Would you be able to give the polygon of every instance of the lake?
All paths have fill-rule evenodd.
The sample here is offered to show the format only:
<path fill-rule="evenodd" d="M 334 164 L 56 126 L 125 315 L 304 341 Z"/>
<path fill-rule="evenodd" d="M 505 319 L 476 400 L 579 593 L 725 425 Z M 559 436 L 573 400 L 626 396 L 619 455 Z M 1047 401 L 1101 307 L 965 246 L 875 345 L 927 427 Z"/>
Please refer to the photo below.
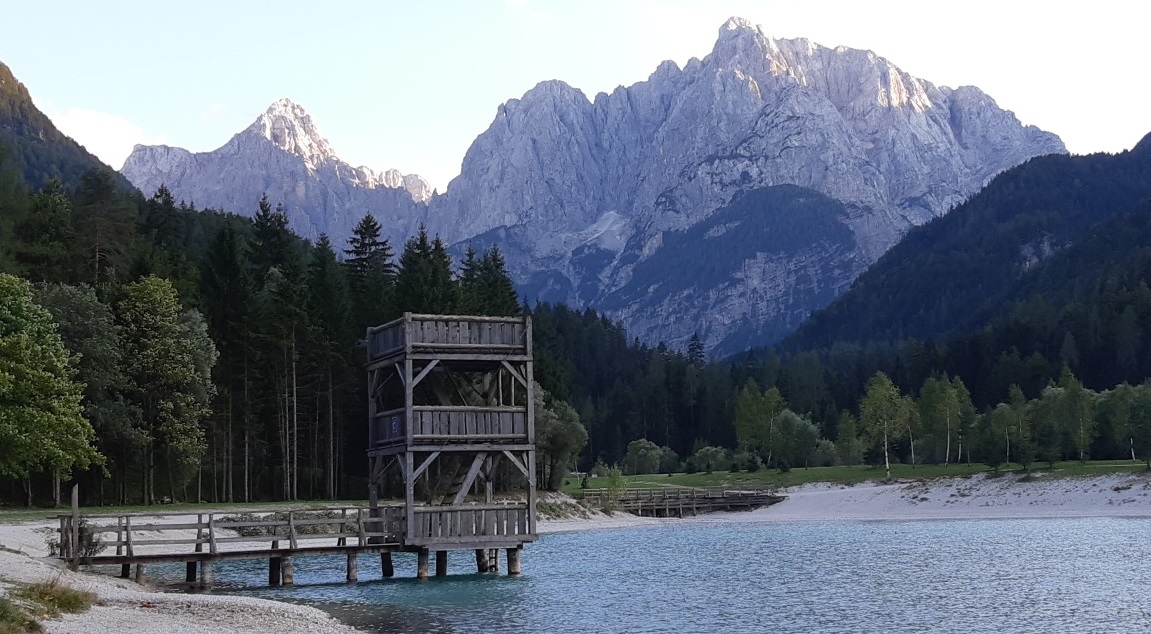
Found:
<path fill-rule="evenodd" d="M 363 556 L 359 563 L 361 583 L 343 584 L 344 558 L 296 558 L 294 588 L 250 587 L 266 582 L 266 562 L 246 561 L 217 563 L 216 580 L 222 591 L 315 605 L 362 629 L 374 632 L 453 633 L 492 632 L 731 632 L 1088 632 L 1151 631 L 1151 519 L 1082 519 L 776 523 L 725 518 L 675 521 L 659 525 L 544 535 L 525 547 L 523 576 L 475 575 L 472 552 L 453 553 L 447 578 L 415 580 L 415 555 L 395 555 L 397 579 L 379 580 L 378 556 Z"/>

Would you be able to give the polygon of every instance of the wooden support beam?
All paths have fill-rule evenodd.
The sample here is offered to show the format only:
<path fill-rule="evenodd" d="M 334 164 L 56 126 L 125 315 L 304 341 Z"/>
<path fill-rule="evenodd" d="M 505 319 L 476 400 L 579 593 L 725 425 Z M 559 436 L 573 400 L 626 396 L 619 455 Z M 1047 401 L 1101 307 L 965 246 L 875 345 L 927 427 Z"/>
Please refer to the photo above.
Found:
<path fill-rule="evenodd" d="M 346 560 L 346 582 L 354 582 L 358 581 L 358 570 L 357 563 L 358 565 L 357 554 L 354 552 L 348 552 Z"/>
<path fill-rule="evenodd" d="M 281 573 L 282 585 L 289 586 L 294 585 L 294 567 L 291 557 L 282 557 Z"/>
<path fill-rule="evenodd" d="M 412 381 L 409 388 L 413 388 L 421 382 L 439 363 L 439 359 L 433 359 L 426 365 Z"/>
<path fill-rule="evenodd" d="M 210 589 L 213 582 L 213 562 L 209 561 L 202 561 L 200 564 L 200 578 L 199 580 L 201 589 Z"/>
<path fill-rule="evenodd" d="M 448 572 L 448 551 L 444 550 L 436 551 L 435 568 L 435 576 L 440 577 L 447 576 Z"/>
<path fill-rule="evenodd" d="M 522 573 L 521 557 L 522 551 L 522 546 L 519 547 L 506 549 L 507 557 L 508 575 L 518 575 Z"/>
<path fill-rule="evenodd" d="M 380 552 L 381 572 L 381 576 L 385 578 L 390 578 L 394 576 L 394 567 L 391 552 Z"/>
<path fill-rule="evenodd" d="M 486 549 L 481 548 L 474 551 L 476 560 L 477 572 L 482 574 L 488 572 L 488 561 Z"/>
<path fill-rule="evenodd" d="M 281 578 L 282 560 L 280 557 L 269 557 L 268 580 L 268 586 L 277 587 L 281 585 L 282 577 Z"/>
<path fill-rule="evenodd" d="M 506 360 L 501 360 L 501 363 L 506 370 L 517 380 L 520 385 L 526 388 L 527 384 L 525 377 Z"/>
<path fill-rule="evenodd" d="M 519 460 L 511 451 L 505 450 L 502 453 L 511 461 L 513 465 L 517 467 L 520 471 L 530 482 L 532 478 L 529 472 L 527 465 Z"/>
<path fill-rule="evenodd" d="M 190 561 L 185 563 L 185 582 L 190 584 L 197 582 L 197 562 L 193 561 Z"/>
<path fill-rule="evenodd" d="M 135 582 L 140 585 L 146 585 L 146 571 L 145 564 L 141 563 L 136 564 L 135 578 Z"/>
<path fill-rule="evenodd" d="M 487 456 L 483 453 L 477 453 L 461 485 L 459 490 L 456 494 L 452 504 L 457 506 L 463 504 Z"/>
<path fill-rule="evenodd" d="M 415 469 L 413 474 L 406 481 L 410 484 L 414 484 L 415 480 L 421 476 L 432 464 L 440 454 L 440 451 L 434 451 L 423 460 L 419 467 Z"/>
<path fill-rule="evenodd" d="M 426 548 L 420 548 L 417 554 L 417 579 L 428 579 L 429 575 L 429 550 Z"/>

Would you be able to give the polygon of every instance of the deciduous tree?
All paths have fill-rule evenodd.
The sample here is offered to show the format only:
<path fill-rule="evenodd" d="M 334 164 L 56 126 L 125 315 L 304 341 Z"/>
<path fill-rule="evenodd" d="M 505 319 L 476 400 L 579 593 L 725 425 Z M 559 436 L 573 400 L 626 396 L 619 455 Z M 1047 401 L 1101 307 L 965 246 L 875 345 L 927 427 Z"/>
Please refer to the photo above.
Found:
<path fill-rule="evenodd" d="M 26 478 L 32 473 L 57 470 L 66 473 L 74 468 L 86 468 L 102 459 L 93 446 L 94 433 L 82 410 L 83 386 L 75 381 L 75 366 L 46 309 L 34 303 L 30 283 L 8 274 L 0 274 L 0 476 Z M 31 504 L 31 486 L 26 490 Z"/>

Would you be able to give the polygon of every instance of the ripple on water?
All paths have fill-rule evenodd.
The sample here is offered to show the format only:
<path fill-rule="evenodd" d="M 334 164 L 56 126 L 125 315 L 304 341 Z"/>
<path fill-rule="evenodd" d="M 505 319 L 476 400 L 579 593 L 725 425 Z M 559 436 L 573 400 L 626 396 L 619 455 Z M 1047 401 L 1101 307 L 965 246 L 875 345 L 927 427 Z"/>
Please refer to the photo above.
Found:
<path fill-rule="evenodd" d="M 470 553 L 454 554 L 447 578 L 416 581 L 414 555 L 396 554 L 397 579 L 343 584 L 343 557 L 298 558 L 295 562 L 295 588 L 252 587 L 266 582 L 265 563 L 252 561 L 218 563 L 215 576 L 226 591 L 316 605 L 352 624 L 374 632 L 570 632 L 583 634 L 601 632 L 894 632 L 1151 631 L 1151 583 L 1145 569 L 1151 558 L 1151 520 L 1094 518 L 1076 519 L 805 523 L 686 521 L 622 529 L 550 534 L 524 548 L 524 576 L 476 575 Z M 378 557 L 364 554 L 358 563 L 361 579 L 379 578 Z"/>

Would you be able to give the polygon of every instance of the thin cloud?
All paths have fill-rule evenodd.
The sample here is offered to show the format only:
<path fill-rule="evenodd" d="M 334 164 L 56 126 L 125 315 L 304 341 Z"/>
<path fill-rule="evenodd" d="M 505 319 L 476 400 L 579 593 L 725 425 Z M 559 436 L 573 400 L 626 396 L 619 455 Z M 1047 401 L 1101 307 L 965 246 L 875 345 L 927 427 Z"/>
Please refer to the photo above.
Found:
<path fill-rule="evenodd" d="M 159 144 L 165 141 L 164 136 L 149 136 L 142 129 L 126 119 L 112 114 L 79 108 L 69 108 L 61 112 L 56 112 L 49 115 L 54 124 L 65 134 L 71 137 L 102 161 L 116 169 L 120 169 L 136 144 Z"/>

